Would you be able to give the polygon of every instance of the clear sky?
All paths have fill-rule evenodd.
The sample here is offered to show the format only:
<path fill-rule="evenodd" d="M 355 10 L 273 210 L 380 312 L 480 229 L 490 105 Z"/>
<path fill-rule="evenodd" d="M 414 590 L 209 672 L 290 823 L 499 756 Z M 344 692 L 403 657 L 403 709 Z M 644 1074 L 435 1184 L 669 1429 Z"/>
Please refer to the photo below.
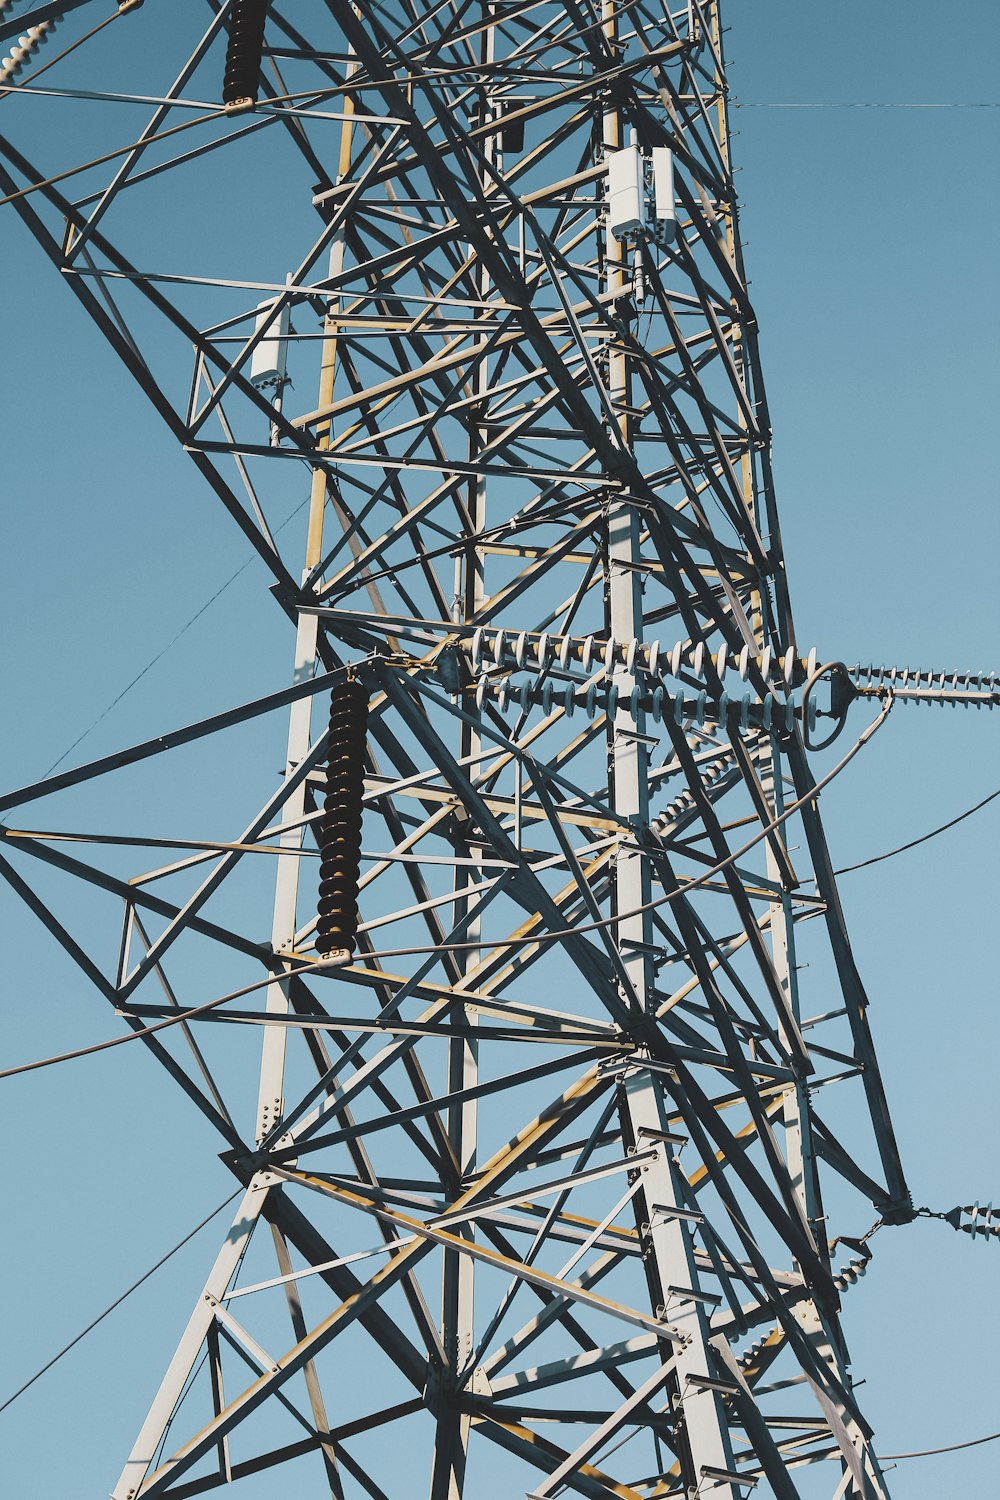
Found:
<path fill-rule="evenodd" d="M 730 1 L 728 19 L 745 239 L 774 428 L 778 494 L 800 643 L 832 658 L 954 669 L 999 668 L 997 423 L 999 318 L 996 294 L 999 108 L 775 108 L 776 104 L 978 104 L 996 101 L 1000 12 L 993 3 Z M 183 625 L 247 560 L 247 547 L 9 210 L 0 221 L 5 290 L 0 385 L 4 416 L 4 786 L 40 776 L 160 651 L 170 648 L 70 757 L 85 759 L 287 681 L 292 641 L 254 560 L 173 646 Z M 8 1151 L 2 1399 L 231 1190 L 207 1133 L 142 1048 L 135 1047 L 0 1084 Z M 939 840 L 843 880 L 842 892 L 914 1200 L 936 1209 L 999 1196 L 996 1061 L 1000 1036 L 994 939 L 999 801 Z M 942 1224 L 919 1223 L 879 1233 L 869 1275 L 846 1298 L 845 1325 L 866 1409 L 885 1453 L 937 1446 L 997 1430 L 1000 1243 L 973 1242 Z M 0 1418 L 0 1448 L 12 1495 L 105 1495 L 216 1243 L 209 1229 Z M 922 834 L 1000 787 L 1000 714 L 899 706 L 879 737 L 822 799 L 835 862 L 847 865 Z M 4 897 L 3 1056 L 27 1060 L 112 1035 L 112 1016 L 24 910 Z M 910 1500 L 984 1491 L 1000 1459 L 995 1445 L 899 1466 L 893 1493 Z M 240 753 L 281 759 L 281 725 Z M 300 480 L 288 480 L 287 511 L 302 500 Z"/>

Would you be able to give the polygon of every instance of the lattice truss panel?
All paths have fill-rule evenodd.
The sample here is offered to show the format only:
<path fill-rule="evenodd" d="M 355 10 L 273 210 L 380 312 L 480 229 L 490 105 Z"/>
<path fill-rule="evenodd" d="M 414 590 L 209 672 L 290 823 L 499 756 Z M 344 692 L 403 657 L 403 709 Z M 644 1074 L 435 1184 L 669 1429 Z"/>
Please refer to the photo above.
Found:
<path fill-rule="evenodd" d="M 114 1497 L 198 1495 L 283 1462 L 302 1496 L 621 1496 L 884 1496 L 885 1490 L 848 1374 L 839 1297 L 864 1264 L 834 1250 L 834 1236 L 911 1214 L 805 755 L 795 694 L 807 670 L 796 649 L 771 486 L 768 422 L 735 217 L 716 6 L 453 0 L 271 5 L 256 109 L 219 107 L 230 6 L 150 5 L 119 18 L 105 3 L 64 3 L 65 19 L 1 104 L 3 199 L 19 215 L 265 563 L 297 639 L 292 686 L 8 796 L 4 873 L 133 1030 L 203 1007 L 145 1042 L 212 1124 L 245 1195 L 173 1358 L 133 1350 L 136 1380 L 163 1380 Z M 349 964 L 325 964 L 314 946 L 328 692 L 349 665 L 369 691 L 359 934 Z M 145 813 L 196 757 L 206 785 L 226 777 L 233 740 L 290 713 L 288 763 L 275 790 L 272 761 L 240 826 L 184 828 L 153 872 Z M 608 231 L 608 160 L 634 133 L 638 151 L 672 150 L 677 236 L 658 219 L 620 239 Z M 105 966 L 74 938 L 72 881 L 101 892 L 121 955 Z M 307 534 L 279 526 L 291 471 L 311 496 Z M 796 940 L 809 945 L 816 985 L 800 997 Z M 40 127 L 73 106 L 82 133 Z"/>

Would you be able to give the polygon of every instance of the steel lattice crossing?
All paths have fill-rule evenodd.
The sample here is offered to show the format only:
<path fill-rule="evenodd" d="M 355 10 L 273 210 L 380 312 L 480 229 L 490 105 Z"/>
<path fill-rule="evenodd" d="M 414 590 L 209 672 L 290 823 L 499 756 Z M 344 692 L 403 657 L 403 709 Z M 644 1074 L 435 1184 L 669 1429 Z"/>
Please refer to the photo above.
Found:
<path fill-rule="evenodd" d="M 671 12 L 652 0 L 446 0 L 177 7 L 185 60 L 152 94 L 130 92 L 129 49 L 142 50 L 153 7 L 107 6 L 67 0 L 0 23 L 4 40 L 63 15 L 43 58 L 78 43 L 107 140 L 83 169 L 69 139 L 36 163 L 18 145 L 18 99 L 1 100 L 0 188 L 262 560 L 297 640 L 290 687 L 0 798 L 10 818 L 81 786 L 120 810 L 119 778 L 145 762 L 151 785 L 190 744 L 224 777 L 229 732 L 266 715 L 289 715 L 287 763 L 236 830 L 201 829 L 158 870 L 119 871 L 120 834 L 89 850 L 28 828 L 7 829 L 4 875 L 135 1032 L 183 1011 L 168 977 L 210 950 L 215 999 L 144 1042 L 214 1127 L 243 1197 L 172 1358 L 136 1350 L 135 1378 L 161 1384 L 113 1493 L 116 1500 L 202 1494 L 282 1464 L 301 1496 L 596 1497 L 885 1497 L 870 1430 L 853 1392 L 839 1309 L 868 1252 L 834 1237 L 913 1217 L 806 757 L 822 681 L 836 727 L 860 686 L 857 731 L 883 720 L 895 686 L 880 669 L 825 669 L 795 638 L 770 471 L 768 417 L 736 218 L 719 7 L 696 0 Z M 330 689 L 351 676 L 368 696 L 359 933 L 348 963 L 315 939 Z M 32 885 L 38 860 L 117 899 L 120 958 L 103 969 Z M 293 468 L 311 483 L 305 561 L 276 537 L 274 492 Z M 228 30 L 267 11 L 257 102 L 244 98 L 248 44 L 223 79 Z M 803 921 L 821 931 L 832 977 L 813 1004 L 800 990 L 795 939 Z M 996 702 L 995 680 L 917 677 L 908 691 Z M 253 199 L 280 218 L 291 269 L 255 252 Z M 224 904 L 252 855 L 276 870 L 272 899 Z M 183 270 L 160 274 L 144 216 L 162 204 Z M 148 125 L 125 149 L 116 99 L 144 100 Z M 211 195 L 221 205 L 215 242 L 187 229 Z M 635 187 L 630 221 L 608 192 Z M 128 808 L 141 847 L 142 800 Z M 245 279 L 218 276 L 227 255 Z"/>

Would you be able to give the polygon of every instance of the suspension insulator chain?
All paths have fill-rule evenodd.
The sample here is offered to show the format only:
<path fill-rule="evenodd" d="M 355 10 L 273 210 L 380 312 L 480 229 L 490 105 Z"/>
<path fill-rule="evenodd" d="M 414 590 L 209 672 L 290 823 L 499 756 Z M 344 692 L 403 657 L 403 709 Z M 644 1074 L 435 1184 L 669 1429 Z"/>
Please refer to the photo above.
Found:
<path fill-rule="evenodd" d="M 324 808 L 320 837 L 321 858 L 317 934 L 317 950 L 325 957 L 337 952 L 353 953 L 357 930 L 362 814 L 368 706 L 367 692 L 361 681 L 349 680 L 337 685 L 331 694 L 330 727 Z"/>
<path fill-rule="evenodd" d="M 928 1213 L 922 1216 L 942 1218 L 954 1228 L 966 1233 L 974 1238 L 979 1237 L 1000 1239 L 1000 1209 L 994 1209 L 991 1203 L 982 1206 L 978 1202 L 974 1204 L 957 1207 L 947 1213 L 938 1215 Z"/>
<path fill-rule="evenodd" d="M 44 45 L 54 28 L 63 17 L 58 14 L 31 27 L 29 27 L 12 48 L 10 53 L 0 62 L 0 85 L 9 85 L 31 59 L 40 47 Z M 0 19 L 8 7 L 0 3 Z"/>
<path fill-rule="evenodd" d="M 268 0 L 233 0 L 230 13 L 229 34 L 223 86 L 223 103 L 230 109 L 250 105 L 257 102 Z"/>

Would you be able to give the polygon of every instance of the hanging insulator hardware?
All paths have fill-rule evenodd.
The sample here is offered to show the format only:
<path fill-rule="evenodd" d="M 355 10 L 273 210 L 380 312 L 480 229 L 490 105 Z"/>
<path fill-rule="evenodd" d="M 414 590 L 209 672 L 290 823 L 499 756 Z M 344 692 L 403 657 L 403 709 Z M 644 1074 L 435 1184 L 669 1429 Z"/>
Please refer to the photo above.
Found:
<path fill-rule="evenodd" d="M 813 669 L 804 687 L 802 695 L 802 712 L 804 744 L 809 751 L 823 750 L 833 743 L 844 727 L 851 702 L 860 694 L 843 662 L 832 662 Z M 830 694 L 829 716 L 834 722 L 833 729 L 818 743 L 811 737 L 815 726 L 815 713 L 809 713 L 813 705 L 812 692 L 824 677 L 829 680 Z"/>
<path fill-rule="evenodd" d="M 957 1207 L 942 1216 L 953 1227 L 968 1234 L 973 1238 L 979 1236 L 1000 1238 L 1000 1208 L 994 1209 L 991 1202 L 983 1207 L 978 1203 Z M 967 1218 L 969 1222 L 962 1222 L 963 1218 Z"/>
<path fill-rule="evenodd" d="M 780 701 L 770 697 L 760 701 L 749 694 L 731 698 L 726 692 L 712 698 L 704 691 L 694 696 L 670 693 L 661 686 L 636 686 L 627 692 L 614 682 L 547 679 L 541 686 L 527 677 L 515 683 L 510 676 L 497 680 L 483 676 L 466 692 L 480 712 L 487 702 L 495 702 L 503 714 L 509 710 L 525 714 L 533 707 L 540 707 L 546 717 L 557 711 L 571 717 L 578 709 L 592 722 L 597 714 L 613 718 L 620 707 L 627 708 L 634 719 L 643 711 L 658 725 L 669 717 L 679 726 L 692 721 L 702 727 L 708 722 L 717 724 L 727 732 L 755 729 L 791 731 L 802 712 L 792 697 Z M 815 703 L 809 712 L 815 713 Z"/>
<path fill-rule="evenodd" d="M 802 656 L 793 648 L 777 652 L 768 645 L 757 651 L 746 645 L 738 652 L 723 645 L 714 650 L 703 641 L 679 640 L 668 646 L 659 641 L 527 632 L 514 634 L 501 627 L 470 627 L 459 648 L 467 655 L 474 674 L 493 669 L 526 668 L 571 670 L 579 664 L 587 674 L 604 661 L 605 675 L 611 676 L 619 666 L 644 675 L 704 678 L 707 667 L 713 666 L 719 677 L 733 671 L 745 682 L 753 668 L 768 682 L 783 680 L 786 688 L 801 687 L 813 677 L 821 660 L 815 647 Z M 1000 707 L 1000 674 L 993 672 L 941 672 L 881 665 L 845 665 L 838 661 L 826 667 L 824 675 L 831 677 L 831 708 L 818 716 L 840 719 L 853 697 L 878 697 L 891 689 L 897 700 L 981 707 Z"/>
<path fill-rule="evenodd" d="M 250 108 L 257 102 L 268 0 L 232 0 L 223 87 L 223 102 L 229 113 Z"/>
<path fill-rule="evenodd" d="M 437 676 L 445 691 L 451 696 L 458 696 L 470 683 L 470 675 L 464 654 L 453 647 L 445 647 L 436 657 L 434 665 Z"/>
<path fill-rule="evenodd" d="M 957 1206 L 948 1212 L 938 1212 L 925 1207 L 916 1210 L 916 1217 L 941 1220 L 948 1223 L 955 1229 L 966 1233 L 974 1238 L 978 1236 L 1000 1238 L 1000 1208 L 994 1209 L 991 1202 L 982 1206 L 977 1202 L 971 1205 Z M 966 1218 L 969 1222 L 961 1222 Z"/>
<path fill-rule="evenodd" d="M 861 696 L 872 696 L 889 687 L 898 701 L 917 701 L 941 705 L 987 707 L 1000 706 L 1000 674 L 992 672 L 926 670 L 875 664 L 858 664 L 847 669 Z"/>
<path fill-rule="evenodd" d="M 346 963 L 354 949 L 358 923 L 358 898 L 365 757 L 369 699 L 364 684 L 354 678 L 335 685 L 331 695 L 330 722 L 323 819 L 320 825 L 320 877 L 316 947 L 323 957 L 339 956 Z"/>
<path fill-rule="evenodd" d="M 17 76 L 39 48 L 44 45 L 55 26 L 62 18 L 60 14 L 30 27 L 19 38 L 17 43 L 0 63 L 0 85 L 7 85 Z"/>

